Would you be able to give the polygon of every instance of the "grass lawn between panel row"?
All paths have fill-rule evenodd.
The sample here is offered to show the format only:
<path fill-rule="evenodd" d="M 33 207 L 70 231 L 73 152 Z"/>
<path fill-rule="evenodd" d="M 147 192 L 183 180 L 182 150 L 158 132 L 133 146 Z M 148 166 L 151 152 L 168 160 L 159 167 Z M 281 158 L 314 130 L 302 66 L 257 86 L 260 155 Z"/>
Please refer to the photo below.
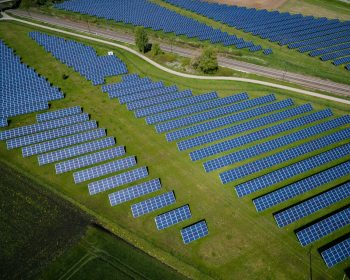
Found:
<path fill-rule="evenodd" d="M 19 24 L 9 23 L 0 23 L 0 37 L 22 57 L 23 62 L 31 66 L 56 86 L 60 87 L 66 96 L 63 100 L 52 102 L 52 109 L 80 105 L 91 117 L 99 122 L 99 127 L 107 128 L 108 136 L 116 136 L 118 145 L 125 145 L 129 155 L 137 155 L 138 166 L 148 166 L 151 178 L 162 178 L 163 191 L 174 189 L 177 199 L 177 207 L 189 203 L 193 216 L 190 220 L 162 231 L 157 231 L 154 224 L 154 215 L 176 207 L 171 207 L 137 219 L 132 218 L 130 211 L 130 202 L 114 208 L 109 205 L 106 193 L 90 197 L 87 192 L 87 184 L 74 185 L 72 173 L 56 176 L 52 165 L 39 167 L 35 156 L 24 160 L 19 150 L 7 151 L 4 143 L 0 143 L 0 154 L 2 159 L 9 162 L 20 171 L 29 173 L 45 184 L 51 186 L 52 190 L 68 198 L 86 211 L 95 216 L 105 227 L 131 243 L 190 277 L 203 279 L 207 277 L 227 279 L 241 277 L 255 279 L 309 279 L 311 270 L 314 279 L 340 278 L 350 262 L 346 262 L 331 269 L 327 269 L 316 249 L 349 232 L 349 227 L 345 227 L 334 234 L 317 242 L 310 248 L 301 248 L 293 232 L 294 226 L 278 229 L 271 215 L 272 210 L 257 214 L 249 198 L 239 200 L 233 192 L 232 184 L 222 186 L 216 173 L 204 173 L 200 163 L 192 163 L 189 159 L 187 153 L 179 153 L 174 143 L 167 143 L 163 135 L 155 134 L 153 126 L 147 126 L 143 119 L 137 119 L 124 106 L 118 105 L 117 100 L 109 100 L 107 95 L 102 93 L 99 87 L 95 87 L 78 74 L 52 57 L 26 35 L 32 29 Z M 177 84 L 181 89 L 192 88 L 196 94 L 217 90 L 221 97 L 246 90 L 251 97 L 257 97 L 274 91 L 279 99 L 294 97 L 293 93 L 282 91 L 276 91 L 266 87 L 242 83 L 219 81 L 198 81 L 170 75 L 157 69 L 125 51 L 114 49 L 115 53 L 127 64 L 129 71 L 149 76 L 155 80 L 163 80 L 168 84 Z M 181 228 L 204 218 L 208 222 L 209 236 L 189 245 L 183 245 L 179 232 Z M 331 102 L 305 96 L 302 100 L 300 95 L 293 99 L 298 105 L 311 101 L 316 109 L 323 109 L 327 106 L 334 108 L 333 112 L 338 115 L 348 114 L 348 108 Z M 12 121 L 10 127 L 34 123 L 35 113 L 27 116 L 16 117 Z M 110 49 L 98 44 L 92 44 L 101 54 Z M 323 215 L 336 209 L 339 207 L 330 207 L 316 215 Z M 69 74 L 69 79 L 62 80 L 62 74 Z M 310 222 L 311 218 L 303 219 L 303 224 Z M 118 80 L 111 77 L 110 81 Z M 310 256 L 312 266 L 310 270 Z"/>
<path fill-rule="evenodd" d="M 259 44 L 266 48 L 272 48 L 274 53 L 271 55 L 266 56 L 261 51 L 252 53 L 247 49 L 238 49 L 234 47 L 225 47 L 219 44 L 214 45 L 218 52 L 223 52 L 234 59 L 282 70 L 318 77 L 324 79 L 328 79 L 337 82 L 346 84 L 350 84 L 350 71 L 344 70 L 344 65 L 338 66 L 332 65 L 331 61 L 323 62 L 318 57 L 310 57 L 304 53 L 299 53 L 297 50 L 289 49 L 285 46 L 280 46 L 277 44 L 242 31 L 194 13 L 174 6 L 159 0 L 152 1 L 181 14 L 213 27 L 242 38 L 247 41 L 251 41 L 255 44 Z M 122 30 L 133 34 L 135 27 L 131 25 L 95 17 L 57 9 L 47 6 L 33 9 L 57 17 L 62 17 L 85 23 L 89 22 L 92 25 L 96 24 L 101 28 Z M 184 36 L 177 36 L 173 33 L 165 33 L 161 31 L 155 31 L 147 29 L 148 34 L 153 38 L 172 44 L 176 44 L 180 45 L 185 44 L 199 48 L 209 46 L 214 46 L 208 41 L 200 41 L 194 37 L 190 39 Z"/>

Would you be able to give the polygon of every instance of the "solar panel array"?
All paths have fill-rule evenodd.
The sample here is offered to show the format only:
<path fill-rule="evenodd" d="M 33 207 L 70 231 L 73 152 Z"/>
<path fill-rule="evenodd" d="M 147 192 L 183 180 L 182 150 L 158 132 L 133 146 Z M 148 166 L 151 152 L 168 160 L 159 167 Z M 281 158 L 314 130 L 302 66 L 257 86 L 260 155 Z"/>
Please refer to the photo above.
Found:
<path fill-rule="evenodd" d="M 190 209 L 188 205 L 183 206 L 175 209 L 165 213 L 159 215 L 155 217 L 155 222 L 158 230 L 161 230 L 169 227 L 173 225 L 181 222 L 187 219 L 191 218 L 191 213 Z"/>
<path fill-rule="evenodd" d="M 85 155 L 80 157 L 71 159 L 66 161 L 60 162 L 55 165 L 56 173 L 57 174 L 59 174 L 77 169 L 95 164 L 112 159 L 123 156 L 125 153 L 125 147 L 121 146 L 117 147 L 114 147 L 109 149 L 96 152 L 92 154 Z"/>
<path fill-rule="evenodd" d="M 0 87 L 1 96 L 0 107 L 0 127 L 6 127 L 8 124 L 8 118 L 16 116 L 48 109 L 48 102 L 64 98 L 63 93 L 56 87 L 51 86 L 49 82 L 43 76 L 39 76 L 32 68 L 22 63 L 20 57 L 14 54 L 13 50 L 7 46 L 1 39 L 0 42 L 0 55 L 1 59 L 0 70 L 2 77 Z"/>
<path fill-rule="evenodd" d="M 105 77 L 118 75 L 127 73 L 128 72 L 125 64 L 119 58 L 114 55 L 98 56 L 94 48 L 75 41 L 62 38 L 35 31 L 29 33 L 29 36 L 57 59 L 75 70 L 95 85 L 103 84 Z"/>
<path fill-rule="evenodd" d="M 279 44 L 280 45 L 285 45 L 293 49 L 297 48 L 299 52 L 305 52 L 317 49 L 329 49 L 342 43 L 346 43 L 350 42 L 350 21 L 341 21 L 337 19 L 318 18 L 311 16 L 305 16 L 301 14 L 293 14 L 276 11 L 260 10 L 259 9 L 213 3 L 209 3 L 205 1 L 179 0 L 164 0 L 171 4 L 188 10 L 230 26 Z M 335 56 L 344 56 L 350 59 L 349 45 L 342 47 L 347 49 Z M 252 50 L 259 49 L 255 46 Z M 337 48 L 331 50 L 336 52 Z M 321 55 L 321 52 L 316 55 Z"/>
<path fill-rule="evenodd" d="M 347 209 L 342 210 L 311 225 L 307 227 L 296 232 L 297 237 L 302 246 L 305 246 L 312 243 L 337 230 L 350 224 L 350 208 L 345 208 Z"/>
<path fill-rule="evenodd" d="M 139 180 L 148 176 L 148 171 L 146 167 L 142 167 L 140 168 L 135 169 L 120 174 L 93 182 L 88 184 L 88 187 L 90 195 L 94 195 L 123 185 Z"/>
<path fill-rule="evenodd" d="M 332 267 L 337 264 L 345 260 L 350 257 L 350 237 L 346 239 L 321 252 L 322 257 L 327 265 L 328 267 Z"/>
<path fill-rule="evenodd" d="M 56 8 L 89 15 L 134 25 L 135 26 L 143 26 L 146 28 L 150 28 L 156 31 L 161 30 L 167 33 L 175 32 L 175 35 L 183 35 L 189 38 L 195 37 L 199 40 L 204 41 L 208 40 L 212 43 L 220 43 L 229 46 L 235 46 L 238 48 L 248 48 L 251 52 L 262 49 L 260 45 L 255 45 L 242 39 L 235 36 L 214 28 L 189 17 L 187 17 L 152 2 L 143 0 L 121 0 L 117 1 L 111 0 L 101 0 L 98 5 L 92 0 L 70 0 L 55 5 Z"/>
<path fill-rule="evenodd" d="M 130 168 L 136 165 L 136 160 L 135 156 L 131 156 L 121 159 L 117 160 L 100 165 L 99 165 L 73 173 L 74 182 L 77 184 L 86 181 L 96 178 L 101 177 L 108 174 L 117 172 L 126 169 Z"/>
<path fill-rule="evenodd" d="M 124 202 L 129 201 L 134 199 L 159 190 L 161 188 L 161 184 L 159 179 L 153 179 L 155 180 L 148 181 L 135 186 L 130 187 L 113 193 L 109 194 L 109 199 L 111 206 L 114 206 L 120 204 Z"/>
<path fill-rule="evenodd" d="M 152 212 L 167 206 L 174 204 L 176 200 L 173 190 L 169 192 L 165 193 L 151 198 L 132 205 L 131 208 L 133 217 L 135 218 Z"/>
<path fill-rule="evenodd" d="M 258 212 L 293 198 L 299 192 L 305 195 L 319 187 L 330 184 L 335 180 L 343 180 L 350 174 L 348 165 L 343 162 L 349 159 L 349 133 L 350 115 L 335 117 L 330 109 L 315 111 L 310 104 L 295 105 L 292 99 L 279 100 L 272 94 L 252 99 L 245 93 L 231 96 L 240 96 L 240 100 L 232 103 L 222 103 L 216 92 L 201 95 L 164 99 L 166 95 L 162 95 L 143 99 L 139 102 L 126 103 L 129 110 L 134 110 L 136 117 L 145 117 L 147 124 L 155 124 L 157 132 L 165 132 L 167 141 L 177 141 L 178 150 L 187 150 L 197 147 L 196 150 L 189 151 L 190 159 L 197 160 L 214 157 L 202 163 L 206 171 L 210 171 L 234 164 L 237 174 L 229 180 L 241 179 L 240 185 L 235 184 L 237 195 L 244 196 L 258 191 L 265 192 L 272 185 L 293 179 L 297 174 L 301 180 L 290 185 L 295 184 L 295 189 L 282 193 L 282 188 L 265 195 L 273 196 L 268 206 L 264 205 L 263 209 L 257 208 Z M 335 205 L 348 197 L 346 190 L 335 188 L 275 213 L 276 221 L 278 216 L 285 212 L 281 226 L 287 225 L 312 214 L 328 205 Z M 131 206 L 133 216 L 137 217 L 162 208 L 175 203 L 175 198 L 171 192 L 142 201 Z M 302 178 L 316 168 L 323 170 L 307 178 Z M 257 173 L 256 178 L 246 182 L 245 178 L 253 173 Z M 321 153 L 310 157 L 308 153 L 323 149 Z M 131 84 L 140 81 L 141 77 L 133 76 Z M 253 199 L 253 203 L 257 205 L 259 200 L 263 199 L 264 195 Z M 304 157 L 300 162 L 293 163 L 297 157 Z M 259 160 L 244 161 L 259 156 Z M 216 109 L 206 104 L 216 104 Z M 147 97 L 147 89 L 142 95 Z M 281 195 L 273 195 L 281 190 Z M 127 93 L 133 95 L 131 88 Z M 195 241 L 196 233 L 192 233 Z M 334 143 L 340 143 L 337 148 Z M 190 100 L 196 100 L 195 104 Z M 275 170 L 270 170 L 272 166 Z M 210 96 L 209 100 L 205 99 Z"/>
<path fill-rule="evenodd" d="M 296 221 L 313 213 L 350 197 L 350 182 L 341 185 L 318 195 L 291 207 L 274 214 L 274 217 L 279 227 L 283 227 L 288 225 Z"/>
<path fill-rule="evenodd" d="M 201 221 L 196 223 L 182 229 L 181 231 L 181 235 L 184 243 L 187 244 L 201 238 L 205 236 L 209 233 L 207 225 L 205 221 Z"/>

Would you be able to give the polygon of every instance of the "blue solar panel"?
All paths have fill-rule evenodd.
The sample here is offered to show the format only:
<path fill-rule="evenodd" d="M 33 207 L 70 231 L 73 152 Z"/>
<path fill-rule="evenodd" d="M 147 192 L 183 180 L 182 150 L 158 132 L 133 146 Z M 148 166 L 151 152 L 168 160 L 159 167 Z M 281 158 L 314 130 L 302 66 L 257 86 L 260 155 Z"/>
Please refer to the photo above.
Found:
<path fill-rule="evenodd" d="M 146 214 L 157 210 L 170 205 L 174 204 L 176 201 L 173 191 L 168 192 L 151 198 L 132 205 L 131 208 L 134 219 L 135 218 Z"/>
<path fill-rule="evenodd" d="M 146 167 L 143 167 L 136 169 L 126 172 L 110 177 L 94 182 L 88 184 L 88 187 L 90 195 L 93 195 L 113 188 L 126 184 L 133 182 L 146 177 L 148 176 L 148 171 Z"/>
<path fill-rule="evenodd" d="M 212 120 L 174 131 L 170 132 L 166 134 L 167 141 L 172 141 L 191 136 L 197 134 L 209 131 L 223 126 L 230 125 L 236 122 L 242 121 L 247 119 L 278 110 L 280 110 L 293 105 L 293 101 L 289 99 L 251 109 L 242 112 Z M 289 116 L 289 115 L 294 116 L 297 110 L 299 114 L 308 110 L 312 110 L 312 106 L 308 104 L 303 106 L 289 109 L 289 110 L 274 114 L 269 115 L 264 117 L 248 121 L 243 124 L 237 124 L 233 126 L 239 131 L 243 131 L 268 124 L 276 121 L 281 120 Z M 178 146 L 182 146 L 182 144 L 178 144 Z"/>
<path fill-rule="evenodd" d="M 105 138 L 90 142 L 71 147 L 59 150 L 44 154 L 38 156 L 39 165 L 42 165 L 51 163 L 66 159 L 77 156 L 109 147 L 113 146 L 115 143 L 115 139 L 112 137 L 108 137 L 106 138 Z"/>
<path fill-rule="evenodd" d="M 207 225 L 205 221 L 201 221 L 196 223 L 182 229 L 181 231 L 181 235 L 184 243 L 187 244 L 201 238 L 205 236 L 209 233 Z"/>
<path fill-rule="evenodd" d="M 242 197 L 262 189 L 270 187 L 278 183 L 286 180 L 293 177 L 309 171 L 320 166 L 327 164 L 337 159 L 340 159 L 350 154 L 350 144 L 347 144 L 336 148 L 314 156 L 306 159 L 285 167 L 269 173 L 257 178 L 241 184 L 235 187 L 237 193 L 239 197 Z"/>
<path fill-rule="evenodd" d="M 72 146 L 84 142 L 104 137 L 106 134 L 105 129 L 98 129 L 78 134 L 45 142 L 33 145 L 22 148 L 22 153 L 23 157 L 26 157 L 34 155 L 40 154 L 65 147 Z"/>
<path fill-rule="evenodd" d="M 80 123 L 71 125 L 41 132 L 35 134 L 29 135 L 24 136 L 7 140 L 7 149 L 12 149 L 29 145 L 54 139 L 61 137 L 70 135 L 85 131 L 90 130 L 97 128 L 97 124 L 96 121 L 88 121 Z"/>
<path fill-rule="evenodd" d="M 225 166 L 265 153 L 286 145 L 299 141 L 337 127 L 341 126 L 349 122 L 349 116 L 344 116 L 346 117 L 342 117 L 303 129 L 287 135 L 265 142 L 256 145 L 242 150 L 237 151 L 215 159 L 207 161 L 203 164 L 206 171 L 208 172 L 219 168 Z M 307 116 L 300 118 L 302 120 L 306 120 L 305 122 L 301 122 L 300 125 L 305 125 L 321 119 L 326 117 L 323 111 Z M 251 136 L 255 136 L 252 134 L 247 136 L 248 138 L 242 137 L 237 138 L 237 145 L 244 145 L 245 143 L 249 143 L 249 138 Z M 290 125 L 292 129 L 296 123 L 292 121 L 284 123 L 286 126 Z M 266 130 L 261 131 L 266 133 Z M 230 141 L 230 145 L 232 144 Z"/>
<path fill-rule="evenodd" d="M 114 161 L 110 162 L 83 170 L 79 171 L 73 173 L 74 181 L 76 184 L 106 175 L 112 173 L 120 171 L 126 169 L 130 168 L 136 165 L 136 160 L 135 156 L 131 156 L 129 157 L 124 158 Z"/>
<path fill-rule="evenodd" d="M 85 113 L 75 115 L 64 118 L 54 120 L 46 122 L 38 123 L 30 125 L 24 126 L 19 127 L 3 131 L 0 132 L 0 140 L 7 140 L 12 138 L 24 136 L 30 134 L 36 133 L 50 129 L 58 128 L 64 126 L 70 125 L 81 122 L 89 120 L 89 115 Z"/>
<path fill-rule="evenodd" d="M 240 101 L 248 98 L 248 95 L 245 93 L 241 93 L 239 94 L 233 95 L 226 97 L 212 100 L 205 102 L 174 110 L 165 112 L 147 117 L 146 120 L 147 124 L 153 124 L 166 121 L 177 118 L 208 110 L 226 105 Z"/>
<path fill-rule="evenodd" d="M 122 96 L 119 99 L 120 104 L 130 103 L 133 102 L 157 96 L 167 95 L 166 94 L 178 91 L 178 89 L 176 85 L 174 85 L 172 86 L 166 87 L 150 90 L 145 91 L 138 93 Z"/>
<path fill-rule="evenodd" d="M 80 106 L 73 106 L 75 107 L 66 108 L 53 111 L 40 114 L 37 115 L 36 118 L 38 122 L 48 121 L 51 120 L 69 116 L 71 115 L 80 114 L 81 112 L 82 111 Z"/>
<path fill-rule="evenodd" d="M 208 120 L 214 118 L 229 114 L 246 109 L 264 104 L 265 103 L 271 102 L 275 100 L 275 95 L 269 95 L 250 100 L 223 107 L 224 104 L 218 106 L 219 108 L 204 112 L 199 113 L 194 115 L 162 123 L 156 125 L 156 129 L 158 133 L 169 131 L 181 127 Z"/>
<path fill-rule="evenodd" d="M 213 155 L 240 147 L 258 140 L 261 140 L 298 127 L 315 121 L 325 117 L 331 114 L 330 110 L 318 112 L 272 126 L 234 138 L 233 138 L 190 152 L 190 157 L 193 162 Z M 236 136 L 240 133 L 254 129 L 260 125 L 265 125 L 269 122 L 280 121 L 290 118 L 312 110 L 312 106 L 302 106 L 268 116 L 249 122 L 236 125 L 206 134 L 185 140 L 178 143 L 179 149 L 184 147 L 188 148 L 215 141 L 232 136 Z"/>
<path fill-rule="evenodd" d="M 350 163 L 349 161 L 336 166 L 331 168 L 325 171 L 321 172 L 279 189 L 257 198 L 253 200 L 253 202 L 258 212 L 262 211 L 276 205 L 316 188 L 348 175 L 350 172 Z"/>
<path fill-rule="evenodd" d="M 313 224 L 303 229 L 296 232 L 297 237 L 302 246 L 305 246 L 312 243 L 337 230 L 350 224 L 350 207 L 340 211 L 325 218 L 320 221 Z"/>
<path fill-rule="evenodd" d="M 111 206 L 114 206 L 120 204 L 124 202 L 129 201 L 134 199 L 159 190 L 161 188 L 161 184 L 159 179 L 153 179 L 155 180 L 148 181 L 119 191 L 109 194 L 109 199 Z"/>
<path fill-rule="evenodd" d="M 279 227 L 283 227 L 320 210 L 350 197 L 350 181 L 344 184 L 320 194 L 316 196 L 291 207 L 274 214 L 274 217 Z"/>
<path fill-rule="evenodd" d="M 153 83 L 140 84 L 142 85 L 135 86 L 128 88 L 116 89 L 118 90 L 112 90 L 108 91 L 109 98 L 121 98 L 119 97 L 130 95 L 147 91 L 155 89 L 163 88 L 164 87 L 164 83 L 162 82 L 151 82 Z"/>
<path fill-rule="evenodd" d="M 183 107 L 199 103 L 206 101 L 213 100 L 218 98 L 218 96 L 216 92 L 209 92 L 211 93 L 207 93 L 199 95 L 181 99 L 150 107 L 141 109 L 136 111 L 135 114 L 136 117 L 142 117 L 161 113 L 167 111 L 172 110 Z"/>
<path fill-rule="evenodd" d="M 190 90 L 183 90 L 185 91 L 178 92 L 174 92 L 164 95 L 154 97 L 129 103 L 127 105 L 128 110 L 136 110 L 135 112 L 135 116 L 138 117 L 142 117 L 148 115 L 147 111 L 156 105 L 163 104 L 168 104 L 172 101 L 179 99 L 181 100 L 181 99 L 192 96 L 192 91 Z"/>
<path fill-rule="evenodd" d="M 350 257 L 350 237 L 346 239 L 327 249 L 321 252 L 322 257 L 328 267 L 332 267 Z"/>
<path fill-rule="evenodd" d="M 77 169 L 95 164 L 112 159 L 123 156 L 125 153 L 125 149 L 122 145 L 118 147 L 114 147 L 110 149 L 99 151 L 95 153 L 83 156 L 58 163 L 55 166 L 56 174 L 59 174 Z"/>
<path fill-rule="evenodd" d="M 220 178 L 223 184 L 230 182 L 242 177 L 247 176 L 265 169 L 282 163 L 301 156 L 323 148 L 343 140 L 350 138 L 350 129 L 347 129 L 312 141 L 306 142 L 300 145 L 280 152 L 272 155 L 246 164 L 231 170 L 224 172 L 220 174 Z"/>
<path fill-rule="evenodd" d="M 183 221 L 187 219 L 191 218 L 191 213 L 190 209 L 188 205 L 183 206 L 175 209 L 165 213 L 159 215 L 155 217 L 155 222 L 158 230 L 161 230 Z"/>

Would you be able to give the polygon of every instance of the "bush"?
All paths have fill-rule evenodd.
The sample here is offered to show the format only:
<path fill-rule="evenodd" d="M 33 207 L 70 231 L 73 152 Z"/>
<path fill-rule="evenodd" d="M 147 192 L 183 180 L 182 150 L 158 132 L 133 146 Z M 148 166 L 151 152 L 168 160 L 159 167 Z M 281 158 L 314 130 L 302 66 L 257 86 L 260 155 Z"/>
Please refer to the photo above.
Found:
<path fill-rule="evenodd" d="M 218 65 L 216 53 L 212 48 L 208 48 L 203 50 L 202 54 L 197 58 L 199 59 L 194 60 L 192 64 L 195 69 L 197 69 L 206 74 L 212 74 L 218 71 Z"/>
<path fill-rule="evenodd" d="M 138 27 L 136 28 L 135 37 L 135 43 L 137 47 L 140 52 L 145 53 L 147 50 L 149 45 L 148 41 L 148 37 L 146 32 L 144 28 L 142 27 Z"/>
<path fill-rule="evenodd" d="M 157 56 L 163 54 L 163 52 L 160 47 L 159 44 L 155 43 L 157 44 L 152 44 L 151 53 L 152 56 Z"/>

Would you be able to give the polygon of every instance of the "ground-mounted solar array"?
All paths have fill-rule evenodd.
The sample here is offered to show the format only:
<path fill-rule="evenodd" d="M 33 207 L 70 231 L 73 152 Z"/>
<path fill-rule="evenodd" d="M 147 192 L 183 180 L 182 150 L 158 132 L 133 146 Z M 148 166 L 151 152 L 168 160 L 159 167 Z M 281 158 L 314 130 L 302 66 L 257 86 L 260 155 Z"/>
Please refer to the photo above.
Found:
<path fill-rule="evenodd" d="M 166 8 L 146 0 L 123 0 L 119 1 L 107 0 L 99 1 L 98 5 L 93 0 L 73 0 L 60 3 L 55 5 L 56 8 L 74 12 L 98 17 L 134 25 L 135 26 L 143 26 L 157 31 L 161 30 L 167 33 L 174 33 L 177 35 L 183 35 L 189 38 L 195 37 L 200 40 L 207 40 L 213 43 L 220 43 L 229 46 L 234 46 L 238 48 L 247 48 L 252 52 L 259 51 L 263 49 L 260 45 L 256 45 L 252 42 L 243 40 L 243 39 L 211 27 L 193 19 L 179 14 Z M 265 54 L 270 54 L 272 50 L 269 49 Z"/>
<path fill-rule="evenodd" d="M 1 94 L 0 109 L 0 127 L 4 127 L 8 125 L 8 118 L 16 116 L 48 109 L 49 107 L 48 102 L 64 98 L 63 93 L 57 88 L 50 85 L 45 78 L 36 73 L 35 70 L 22 63 L 20 57 L 14 54 L 13 50 L 7 46 L 1 39 L 0 42 L 0 58 L 1 62 L 0 66 L 1 78 L 0 90 Z"/>
<path fill-rule="evenodd" d="M 116 138 L 106 135 L 106 130 L 97 126 L 97 122 L 90 119 L 89 114 L 82 112 L 80 105 L 53 111 L 49 111 L 36 116 L 37 123 L 5 130 L 0 132 L 0 140 L 6 140 L 7 149 L 22 148 L 22 155 L 26 157 L 37 155 L 39 165 L 55 164 L 56 174 L 72 172 L 74 183 L 79 184 L 86 183 L 90 195 L 104 194 L 108 191 L 114 191 L 108 195 L 111 206 L 142 199 L 130 207 L 134 218 L 156 211 L 161 212 L 163 208 L 176 204 L 174 191 L 161 193 L 142 201 L 143 197 L 163 190 L 160 178 L 149 180 L 149 172 L 147 166 L 137 167 L 137 157 L 126 155 L 125 146 L 116 146 Z M 137 78 L 133 75 L 122 76 L 124 81 L 131 81 Z M 177 224 L 185 219 L 178 219 Z M 134 185 L 125 188 L 129 183 Z M 122 189 L 115 192 L 116 188 Z M 173 225 L 169 222 L 168 226 Z"/>
<path fill-rule="evenodd" d="M 274 93 L 251 99 L 247 93 L 240 93 L 221 98 L 215 91 L 196 96 L 189 90 L 182 91 L 191 95 L 180 96 L 181 91 L 162 92 L 166 87 L 162 81 L 154 82 L 150 79 L 133 76 L 132 80 L 127 80 L 104 86 L 103 90 L 113 98 L 119 98 L 120 104 L 125 104 L 128 110 L 134 111 L 135 117 L 144 118 L 147 124 L 154 125 L 157 133 L 164 133 L 168 142 L 177 141 L 178 150 L 188 152 L 192 161 L 201 161 L 206 172 L 217 172 L 223 184 L 231 183 L 239 197 L 254 196 L 252 200 L 258 212 L 268 209 L 282 206 L 274 215 L 279 227 L 293 226 L 293 223 L 313 214 L 330 205 L 335 205 L 349 197 L 346 180 L 349 176 L 350 144 L 350 115 L 335 116 L 330 109 L 316 110 L 309 104 L 297 104 L 291 99 L 277 99 Z M 132 205 L 133 216 L 139 216 L 157 209 L 157 205 L 172 204 L 171 193 Z M 157 229 L 163 229 L 190 215 L 189 209 L 182 213 L 170 211 L 156 218 Z M 195 240 L 197 236 L 205 236 L 206 228 L 202 225 L 194 225 L 182 233 L 184 242 Z M 310 193 L 310 197 L 295 205 L 295 198 Z M 298 181 L 291 184 L 284 184 L 295 177 L 299 177 Z M 319 189 L 325 193 L 312 197 L 313 193 Z M 157 85 L 158 96 L 153 94 L 154 89 L 153 85 Z M 340 181 L 340 185 L 334 185 L 333 181 Z M 324 189 L 326 184 L 330 189 Z M 332 234 L 335 229 L 326 235 Z"/>
<path fill-rule="evenodd" d="M 118 75 L 127 73 L 128 71 L 125 64 L 117 57 L 113 55 L 98 56 L 95 50 L 91 47 L 78 42 L 54 36 L 48 35 L 44 33 L 34 31 L 29 33 L 29 36 L 39 44 L 45 48 L 45 50 L 49 52 L 57 59 L 71 67 L 89 80 L 95 85 L 102 84 L 105 82 L 105 77 Z"/>
<path fill-rule="evenodd" d="M 338 65 L 345 64 L 350 62 L 350 21 L 343 22 L 337 19 L 318 18 L 311 16 L 305 16 L 298 14 L 283 13 L 278 11 L 272 11 L 213 3 L 209 3 L 205 1 L 183 0 L 165 0 L 166 2 L 204 16 L 243 31 L 281 45 L 286 45 L 291 49 L 296 49 L 302 53 L 308 52 L 310 56 L 319 56 L 322 61 L 333 60 L 333 65 Z"/>

